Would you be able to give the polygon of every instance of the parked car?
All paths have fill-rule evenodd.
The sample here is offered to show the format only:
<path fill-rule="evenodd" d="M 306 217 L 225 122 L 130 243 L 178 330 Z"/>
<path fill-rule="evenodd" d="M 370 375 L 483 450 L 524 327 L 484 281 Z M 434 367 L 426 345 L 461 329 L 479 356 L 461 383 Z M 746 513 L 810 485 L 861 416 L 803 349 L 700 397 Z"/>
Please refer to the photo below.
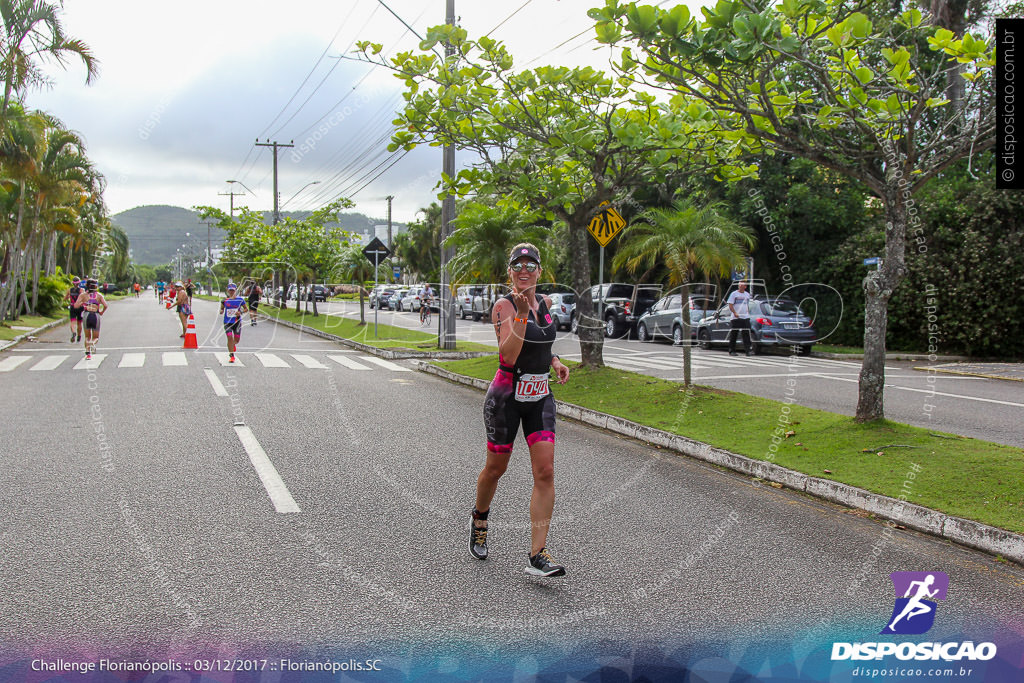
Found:
<path fill-rule="evenodd" d="M 409 289 L 401 300 L 399 310 L 417 312 L 420 307 L 422 299 L 421 295 L 424 288 L 418 286 Z"/>
<path fill-rule="evenodd" d="M 396 288 L 392 294 L 388 298 L 385 305 L 389 310 L 396 311 L 403 311 L 402 301 L 409 291 L 409 288 L 401 287 L 403 288 Z"/>
<path fill-rule="evenodd" d="M 310 287 L 305 289 L 305 299 L 308 301 L 312 301 L 315 297 L 316 301 L 326 301 L 332 293 L 325 285 L 315 284 Z"/>
<path fill-rule="evenodd" d="M 756 353 L 767 347 L 797 346 L 801 355 L 809 355 L 817 338 L 812 319 L 805 315 L 795 302 L 787 299 L 752 299 L 748 303 L 750 317 L 752 350 Z M 723 304 L 714 313 L 704 318 L 699 324 L 697 335 L 699 345 L 703 348 L 707 349 L 717 345 L 727 345 L 731 322 L 731 313 L 727 304 Z M 737 343 L 742 343 L 741 337 L 737 337 Z"/>
<path fill-rule="evenodd" d="M 645 313 L 637 321 L 636 335 L 638 340 L 642 342 L 652 341 L 659 337 L 670 337 L 675 345 L 683 343 L 684 328 L 682 314 L 683 294 L 677 293 L 661 298 Z M 710 300 L 692 294 L 689 298 L 688 312 L 691 342 L 697 340 L 697 332 L 700 321 L 714 311 L 714 303 Z"/>
<path fill-rule="evenodd" d="M 469 317 L 473 317 L 475 322 L 481 317 L 475 305 L 475 301 L 482 298 L 486 293 L 487 287 L 484 285 L 466 285 L 457 288 L 455 299 L 456 311 L 460 318 L 464 320 Z"/>
<path fill-rule="evenodd" d="M 369 304 L 371 308 L 382 308 L 387 306 L 386 302 L 389 297 L 394 294 L 395 288 L 392 286 L 380 286 L 371 292 Z"/>
<path fill-rule="evenodd" d="M 572 314 L 575 308 L 576 297 L 574 293 L 566 292 L 556 292 L 548 295 L 551 300 L 551 306 L 550 311 L 553 318 L 556 322 L 556 329 L 570 329 L 572 318 Z"/>
<path fill-rule="evenodd" d="M 591 290 L 591 299 L 597 304 L 600 294 L 602 309 L 600 319 L 605 323 L 605 337 L 616 338 L 635 333 L 637 320 L 661 297 L 662 285 L 642 284 L 607 283 L 593 286 Z"/>

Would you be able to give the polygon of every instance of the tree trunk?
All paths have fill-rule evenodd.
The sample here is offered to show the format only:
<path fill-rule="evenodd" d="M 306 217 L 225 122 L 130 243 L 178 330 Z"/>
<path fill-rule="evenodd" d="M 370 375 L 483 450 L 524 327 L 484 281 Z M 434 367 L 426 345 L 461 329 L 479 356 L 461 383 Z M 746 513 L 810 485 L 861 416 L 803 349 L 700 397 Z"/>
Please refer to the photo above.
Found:
<path fill-rule="evenodd" d="M 39 281 L 41 273 L 41 266 L 43 262 L 46 243 L 45 237 L 41 233 L 39 236 L 39 242 L 34 260 L 32 282 L 32 293 L 30 310 L 32 315 L 36 315 L 38 308 L 38 299 Z"/>
<path fill-rule="evenodd" d="M 46 259 L 44 266 L 44 274 L 47 276 L 53 276 L 56 272 L 56 248 L 58 233 L 56 230 L 50 235 Z"/>
<path fill-rule="evenodd" d="M 885 250 L 881 268 L 868 274 L 863 281 L 866 299 L 865 308 L 864 357 L 859 377 L 858 400 L 855 419 L 859 422 L 884 419 L 884 369 L 886 348 L 887 310 L 889 300 L 906 273 L 905 256 L 907 204 L 896 178 L 890 178 L 886 188 L 886 195 L 883 199 L 886 213 L 886 237 Z"/>
<path fill-rule="evenodd" d="M 360 284 L 358 288 L 360 307 L 360 325 L 365 325 L 366 323 L 365 319 L 364 304 L 364 287 Z"/>
<path fill-rule="evenodd" d="M 310 295 L 312 296 L 313 314 L 314 317 L 318 317 L 318 310 L 315 289 L 314 285 L 311 282 L 310 287 Z"/>
<path fill-rule="evenodd" d="M 577 309 L 578 332 L 581 354 L 581 363 L 584 367 L 593 368 L 603 366 L 603 349 L 604 329 L 599 318 L 595 314 L 595 305 L 591 298 L 591 271 L 588 253 L 588 234 L 584 220 L 585 216 L 577 215 L 569 217 L 570 261 L 570 269 L 573 287 L 577 293 Z"/>

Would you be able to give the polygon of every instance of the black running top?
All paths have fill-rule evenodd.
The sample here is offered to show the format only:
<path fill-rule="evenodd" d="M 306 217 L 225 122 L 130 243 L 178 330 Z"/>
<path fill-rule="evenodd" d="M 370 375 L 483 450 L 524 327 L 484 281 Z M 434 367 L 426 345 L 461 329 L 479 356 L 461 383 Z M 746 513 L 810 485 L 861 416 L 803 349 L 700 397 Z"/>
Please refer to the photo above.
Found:
<path fill-rule="evenodd" d="M 512 369 L 516 374 L 527 373 L 547 373 L 550 369 L 552 356 L 551 349 L 556 337 L 556 326 L 551 317 L 543 295 L 536 295 L 539 304 L 536 316 L 532 310 L 528 314 L 523 346 Z M 514 305 L 512 294 L 502 297 Z M 500 358 L 500 364 L 506 369 L 510 369 L 504 360 Z"/>

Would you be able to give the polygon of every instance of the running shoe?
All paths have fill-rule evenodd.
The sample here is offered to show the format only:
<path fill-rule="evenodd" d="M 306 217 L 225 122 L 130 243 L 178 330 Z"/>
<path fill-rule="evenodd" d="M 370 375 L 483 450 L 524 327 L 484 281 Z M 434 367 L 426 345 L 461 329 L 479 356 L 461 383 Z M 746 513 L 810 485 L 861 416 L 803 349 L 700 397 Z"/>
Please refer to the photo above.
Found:
<path fill-rule="evenodd" d="M 554 561 L 546 547 L 535 555 L 530 557 L 528 566 L 525 568 L 525 572 L 531 575 L 547 577 L 554 576 L 562 576 L 566 574 L 565 568 Z"/>
<path fill-rule="evenodd" d="M 71 338 L 70 342 L 73 343 L 76 341 L 76 335 L 73 331 L 71 334 Z"/>
<path fill-rule="evenodd" d="M 230 363 L 234 363 L 235 362 L 235 358 L 234 354 L 230 354 L 229 361 Z"/>
<path fill-rule="evenodd" d="M 80 342 L 81 342 L 82 339 L 81 334 L 78 334 L 77 337 L 77 341 Z"/>
<path fill-rule="evenodd" d="M 474 521 L 471 519 L 471 528 L 469 546 L 470 553 L 477 559 L 482 560 L 486 560 L 488 555 L 487 542 L 487 538 L 488 528 L 477 528 Z"/>

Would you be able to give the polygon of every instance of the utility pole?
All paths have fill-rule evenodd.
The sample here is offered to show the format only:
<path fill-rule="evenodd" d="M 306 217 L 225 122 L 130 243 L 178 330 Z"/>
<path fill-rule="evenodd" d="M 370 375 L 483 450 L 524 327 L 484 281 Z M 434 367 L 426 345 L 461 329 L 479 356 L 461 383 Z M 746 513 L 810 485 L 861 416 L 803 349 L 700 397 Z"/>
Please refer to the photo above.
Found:
<path fill-rule="evenodd" d="M 232 186 L 230 193 L 218 193 L 218 196 L 230 196 L 230 216 L 233 221 L 233 210 L 234 212 L 233 197 L 236 196 L 241 196 L 245 193 L 234 193 Z"/>
<path fill-rule="evenodd" d="M 274 195 L 274 204 L 273 225 L 280 223 L 280 216 L 279 207 L 280 199 L 278 189 L 278 149 L 294 147 L 293 141 L 289 144 L 278 143 L 277 141 L 271 142 L 269 140 L 265 143 L 259 143 L 257 138 L 255 146 L 273 147 L 273 167 L 274 185 L 273 189 Z"/>
<path fill-rule="evenodd" d="M 455 348 L 455 330 L 456 320 L 454 308 L 451 304 L 451 291 L 448 264 L 454 256 L 454 248 L 444 246 L 445 241 L 451 233 L 451 225 L 455 212 L 455 198 L 450 192 L 443 200 L 442 205 L 441 281 L 440 286 L 441 306 L 439 312 L 439 340 L 441 349 L 450 350 Z M 443 149 L 443 171 L 448 178 L 455 177 L 455 147 L 448 143 Z M 455 25 L 455 15 L 454 0 L 446 0 L 446 24 Z M 445 50 L 446 60 L 451 59 L 455 51 L 453 44 L 446 43 Z"/>
<path fill-rule="evenodd" d="M 387 244 L 388 248 L 393 250 L 392 233 L 392 204 L 393 196 L 389 195 L 386 199 L 388 203 L 387 218 Z"/>

